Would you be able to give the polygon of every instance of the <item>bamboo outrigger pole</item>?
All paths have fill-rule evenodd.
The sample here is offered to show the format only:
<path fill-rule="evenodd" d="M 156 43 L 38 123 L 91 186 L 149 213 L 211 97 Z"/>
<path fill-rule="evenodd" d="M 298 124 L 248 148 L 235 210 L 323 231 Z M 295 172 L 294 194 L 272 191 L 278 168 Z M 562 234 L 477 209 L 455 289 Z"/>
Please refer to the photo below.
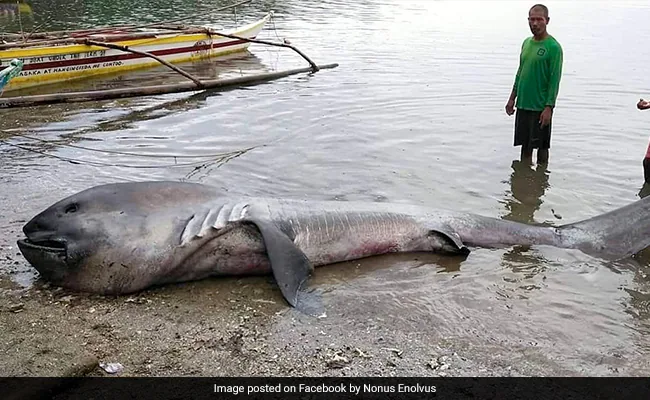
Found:
<path fill-rule="evenodd" d="M 172 64 L 153 54 L 146 52 L 132 49 L 126 46 L 123 46 L 110 43 L 106 43 L 88 39 L 83 42 L 87 45 L 91 45 L 124 51 L 146 56 L 152 58 L 182 75 L 191 80 L 195 83 L 198 88 L 203 87 L 201 80 L 178 67 Z"/>
<path fill-rule="evenodd" d="M 235 35 L 222 33 L 207 28 L 206 33 L 209 35 L 214 35 L 232 38 L 249 42 L 269 45 L 273 46 L 290 48 L 296 52 L 308 62 L 312 67 L 313 72 L 317 72 L 319 68 L 313 61 L 297 48 L 287 43 L 278 43 L 255 39 L 251 39 Z"/>
<path fill-rule="evenodd" d="M 132 88 L 101 90 L 81 92 L 47 94 L 43 95 L 21 96 L 0 98 L 0 109 L 33 106 L 60 103 L 67 103 L 113 99 L 194 91 L 205 89 L 225 88 L 240 85 L 252 85 L 289 76 L 296 74 L 315 71 L 312 66 L 302 68 L 276 72 L 226 79 L 204 80 L 200 89 L 194 82 L 184 82 L 176 84 L 160 85 Z M 317 66 L 317 70 L 335 68 L 339 65 L 335 63 Z"/>
<path fill-rule="evenodd" d="M 92 45 L 129 52 L 146 56 L 152 58 L 191 80 L 199 87 L 203 86 L 202 81 L 189 73 L 153 54 L 146 52 L 131 49 L 127 46 L 123 46 L 110 43 L 106 43 L 88 39 L 84 39 L 84 44 L 88 45 Z M 236 35 L 222 33 L 207 29 L 206 33 L 210 36 L 216 35 L 248 42 L 256 43 L 280 47 L 290 48 L 296 52 L 310 64 L 313 72 L 317 72 L 319 68 L 310 58 L 297 48 L 287 43 L 280 43 L 248 38 Z"/>

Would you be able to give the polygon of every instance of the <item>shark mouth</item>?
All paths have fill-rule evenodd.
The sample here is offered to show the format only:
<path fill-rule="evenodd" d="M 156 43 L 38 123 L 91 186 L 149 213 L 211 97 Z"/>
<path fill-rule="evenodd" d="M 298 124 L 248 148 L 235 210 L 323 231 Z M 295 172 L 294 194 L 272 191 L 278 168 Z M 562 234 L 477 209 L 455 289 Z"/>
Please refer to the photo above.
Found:
<path fill-rule="evenodd" d="M 40 251 L 50 253 L 66 254 L 67 248 L 65 241 L 60 240 L 51 239 L 41 240 L 37 240 L 23 239 L 18 241 L 18 245 L 23 248 L 28 249 L 35 251 Z"/>

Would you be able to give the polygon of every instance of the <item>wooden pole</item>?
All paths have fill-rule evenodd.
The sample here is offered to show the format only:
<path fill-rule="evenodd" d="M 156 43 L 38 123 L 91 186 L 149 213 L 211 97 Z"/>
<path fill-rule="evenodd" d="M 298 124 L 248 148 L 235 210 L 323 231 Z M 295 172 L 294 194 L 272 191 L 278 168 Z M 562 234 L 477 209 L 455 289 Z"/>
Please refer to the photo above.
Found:
<path fill-rule="evenodd" d="M 153 54 L 146 52 L 132 49 L 126 46 L 123 46 L 110 43 L 106 43 L 88 39 L 84 40 L 85 45 L 92 45 L 97 46 L 129 52 L 136 54 L 143 55 L 152 58 L 168 67 L 189 79 L 193 81 L 199 88 L 203 86 L 201 80 L 192 75 L 180 68 L 172 64 Z"/>
<path fill-rule="evenodd" d="M 194 91 L 199 90 L 193 82 L 183 82 L 176 84 L 160 85 L 135 88 L 128 88 L 66 93 L 59 93 L 40 95 L 0 98 L 0 108 L 10 108 L 25 107 L 49 104 L 95 101 L 113 99 Z M 303 68 L 234 78 L 202 81 L 202 89 L 224 88 L 239 85 L 251 85 L 277 79 L 296 74 L 313 71 L 312 66 Z M 318 66 L 318 70 L 335 68 L 339 65 L 335 63 Z"/>

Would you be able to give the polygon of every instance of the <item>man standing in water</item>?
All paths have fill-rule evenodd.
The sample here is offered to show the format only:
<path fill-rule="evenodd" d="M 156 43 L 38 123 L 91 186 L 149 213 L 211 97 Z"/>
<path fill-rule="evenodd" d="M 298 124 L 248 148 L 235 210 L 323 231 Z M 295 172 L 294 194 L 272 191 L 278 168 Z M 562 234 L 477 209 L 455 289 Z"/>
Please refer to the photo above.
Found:
<path fill-rule="evenodd" d="M 529 10 L 528 23 L 533 36 L 525 39 L 521 47 L 520 60 L 511 94 L 505 108 L 507 115 L 514 115 L 516 106 L 514 141 L 514 146 L 521 146 L 521 160 L 531 164 L 533 149 L 537 149 L 537 164 L 544 164 L 548 162 L 551 137 L 551 120 L 557 97 L 562 73 L 563 53 L 561 46 L 547 31 L 546 27 L 549 22 L 548 8 L 541 4 L 536 4 Z"/>

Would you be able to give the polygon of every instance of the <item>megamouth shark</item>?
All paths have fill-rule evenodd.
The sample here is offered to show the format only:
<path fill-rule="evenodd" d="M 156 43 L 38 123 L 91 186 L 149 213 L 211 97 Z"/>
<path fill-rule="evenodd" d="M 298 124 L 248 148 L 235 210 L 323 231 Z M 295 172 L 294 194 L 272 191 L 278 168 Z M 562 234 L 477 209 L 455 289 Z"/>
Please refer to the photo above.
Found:
<path fill-rule="evenodd" d="M 34 217 L 23 228 L 26 238 L 18 241 L 19 250 L 45 280 L 69 289 L 104 294 L 126 294 L 157 285 L 203 279 L 211 276 L 272 274 L 287 302 L 295 307 L 314 267 L 381 254 L 400 252 L 439 252 L 466 256 L 472 247 L 499 247 L 517 245 L 546 245 L 580 250 L 588 254 L 610 260 L 629 257 L 650 245 L 650 197 L 590 219 L 557 227 L 530 225 L 472 214 L 440 210 L 414 205 L 372 202 L 316 201 L 231 196 L 214 187 L 193 183 L 156 181 L 110 184 L 92 187 L 57 202 Z"/>

